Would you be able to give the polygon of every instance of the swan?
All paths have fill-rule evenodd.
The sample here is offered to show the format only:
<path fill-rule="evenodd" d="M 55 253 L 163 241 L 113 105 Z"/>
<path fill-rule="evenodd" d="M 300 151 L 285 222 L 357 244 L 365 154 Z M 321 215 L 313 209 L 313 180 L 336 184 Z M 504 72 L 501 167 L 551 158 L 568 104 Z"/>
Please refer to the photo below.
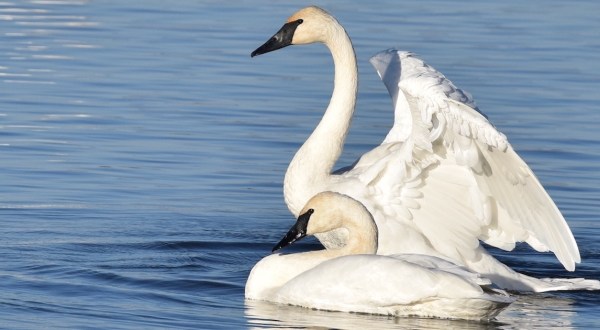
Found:
<path fill-rule="evenodd" d="M 375 54 L 371 61 L 392 97 L 394 112 L 393 126 L 381 144 L 363 155 L 352 165 L 334 172 L 333 167 L 341 153 L 355 108 L 358 73 L 355 55 L 350 38 L 338 21 L 323 9 L 312 6 L 295 12 L 272 38 L 251 53 L 252 57 L 291 45 L 322 43 L 330 49 L 335 67 L 334 87 L 330 102 L 320 122 L 292 159 L 284 178 L 284 195 L 287 206 L 294 216 L 298 216 L 305 202 L 320 191 L 334 191 L 352 196 L 366 207 L 373 216 L 379 229 L 379 254 L 410 253 L 430 255 L 449 260 L 482 274 L 500 287 L 511 290 L 540 292 L 553 290 L 600 289 L 600 281 L 580 279 L 538 279 L 518 273 L 497 260 L 482 246 L 481 242 L 509 251 L 519 242 L 525 242 L 539 252 L 552 251 L 568 271 L 574 271 L 575 265 L 581 261 L 577 244 L 563 216 L 529 167 L 512 148 L 505 135 L 498 131 L 478 108 L 470 94 L 458 88 L 442 74 L 411 53 L 392 49 Z M 327 249 L 343 246 L 348 239 L 344 231 L 335 230 L 316 236 Z"/>
<path fill-rule="evenodd" d="M 416 255 L 401 255 L 387 256 L 377 255 L 377 227 L 369 211 L 359 202 L 348 196 L 333 192 L 321 192 L 310 199 L 293 226 L 279 243 L 273 248 L 274 252 L 307 236 L 339 229 L 348 233 L 347 245 L 337 248 L 291 254 L 273 254 L 264 258 L 253 267 L 247 280 L 245 295 L 247 299 L 262 300 L 311 308 L 327 310 L 401 316 L 412 316 L 482 320 L 492 319 L 513 301 L 505 292 L 481 287 L 490 284 L 489 280 L 447 261 L 432 256 Z"/>

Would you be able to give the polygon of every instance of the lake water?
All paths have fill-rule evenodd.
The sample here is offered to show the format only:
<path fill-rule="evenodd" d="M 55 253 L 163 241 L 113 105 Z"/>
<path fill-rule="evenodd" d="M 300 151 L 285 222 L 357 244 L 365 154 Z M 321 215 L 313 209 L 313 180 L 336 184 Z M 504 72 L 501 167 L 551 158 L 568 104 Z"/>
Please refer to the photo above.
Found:
<path fill-rule="evenodd" d="M 272 35 L 291 13 L 303 6 L 296 1 L 116 1 L 13 1 L 0 1 L 0 327 L 12 329 L 56 328 L 121 329 L 184 328 L 304 328 L 557 329 L 600 327 L 599 292 L 574 292 L 519 295 L 517 302 L 490 324 L 411 318 L 397 318 L 316 311 L 264 303 L 246 303 L 243 298 L 245 281 L 251 267 L 267 253 L 294 221 L 282 200 L 282 180 L 288 162 L 320 118 L 332 90 L 332 62 L 324 46 L 294 47 L 253 59 L 248 54 Z M 464 2 L 375 0 L 348 4 L 332 1 L 317 2 L 339 18 L 353 38 L 360 68 L 360 92 L 356 116 L 340 165 L 345 165 L 382 140 L 391 124 L 392 112 L 387 92 L 368 62 L 370 55 L 392 46 L 414 51 L 464 89 L 472 93 L 481 108 L 532 167 L 566 217 L 579 244 L 583 261 L 574 273 L 565 272 L 553 255 L 533 252 L 524 245 L 511 253 L 495 252 L 502 261 L 524 273 L 540 277 L 575 277 L 600 278 L 600 170 L 600 60 L 600 3 L 596 1 L 494 1 Z M 295 249 L 315 249 L 318 243 L 308 240 Z"/>

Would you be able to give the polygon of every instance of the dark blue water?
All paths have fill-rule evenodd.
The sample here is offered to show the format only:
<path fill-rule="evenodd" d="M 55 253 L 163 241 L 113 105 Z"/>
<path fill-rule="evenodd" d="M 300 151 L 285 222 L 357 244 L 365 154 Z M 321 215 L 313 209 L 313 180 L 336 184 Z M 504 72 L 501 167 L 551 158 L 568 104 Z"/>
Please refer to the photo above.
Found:
<path fill-rule="evenodd" d="M 600 327 L 599 293 L 579 292 L 522 295 L 495 323 L 486 325 L 444 320 L 403 319 L 318 311 L 243 301 L 243 289 L 249 269 L 266 254 L 293 221 L 282 200 L 282 177 L 289 161 L 321 116 L 332 88 L 331 60 L 323 46 L 295 47 L 250 60 L 249 53 L 274 33 L 286 17 L 303 5 L 290 1 L 100 1 L 69 0 L 63 1 L 1 1 L 0 11 L 0 328 L 99 328 L 103 329 L 295 327 L 364 328 L 450 328 L 551 329 Z M 354 5 L 322 0 L 319 4 L 338 16 L 353 38 L 360 66 L 361 82 L 357 113 L 340 166 L 377 144 L 390 128 L 392 113 L 387 93 L 366 60 L 377 51 L 391 47 L 415 51 L 461 87 L 471 92 L 492 122 L 507 135 L 517 151 L 526 159 L 565 215 L 578 241 L 583 261 L 575 273 L 565 272 L 552 254 L 539 254 L 521 245 L 512 253 L 496 252 L 501 260 L 522 272 L 541 277 L 600 277 L 599 213 L 600 209 L 600 92 L 600 24 L 597 19 L 600 5 L 593 1 L 490 1 L 449 3 L 441 1 L 402 2 L 383 0 Z M 298 248 L 316 247 L 313 240 Z"/>

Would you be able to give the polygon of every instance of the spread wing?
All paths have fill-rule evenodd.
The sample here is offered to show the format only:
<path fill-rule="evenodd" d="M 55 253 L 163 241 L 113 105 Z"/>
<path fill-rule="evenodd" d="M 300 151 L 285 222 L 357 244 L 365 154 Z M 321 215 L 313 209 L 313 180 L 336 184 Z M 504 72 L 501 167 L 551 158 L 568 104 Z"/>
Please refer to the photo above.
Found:
<path fill-rule="evenodd" d="M 394 125 L 381 145 L 361 157 L 350 171 L 341 174 L 347 184 L 350 177 L 363 183 L 365 191 L 351 193 L 371 210 L 377 222 L 380 233 L 380 250 L 393 252 L 395 242 L 388 241 L 385 233 L 400 230 L 409 231 L 408 241 L 420 235 L 420 241 L 437 251 L 456 260 L 474 259 L 480 240 L 502 249 L 512 250 L 517 242 L 526 242 L 538 251 L 552 251 L 568 271 L 573 269 L 580 260 L 579 252 L 571 231 L 560 212 L 531 170 L 512 148 L 503 134 L 498 131 L 477 108 L 471 96 L 455 86 L 441 74 L 411 53 L 389 50 L 375 55 L 371 60 L 392 97 L 395 110 Z M 345 192 L 351 188 L 337 187 L 339 191 Z"/>

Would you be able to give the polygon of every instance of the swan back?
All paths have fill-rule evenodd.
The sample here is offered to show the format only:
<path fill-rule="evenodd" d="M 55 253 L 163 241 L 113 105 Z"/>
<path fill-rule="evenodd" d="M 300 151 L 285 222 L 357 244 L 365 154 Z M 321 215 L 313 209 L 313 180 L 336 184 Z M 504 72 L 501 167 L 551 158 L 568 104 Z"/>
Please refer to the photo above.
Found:
<path fill-rule="evenodd" d="M 469 278 L 442 270 L 426 268 L 418 264 L 387 256 L 373 255 L 353 255 L 336 258 L 322 263 L 290 280 L 274 296 L 274 301 L 285 304 L 289 304 L 318 309 L 379 314 L 399 316 L 413 316 L 488 320 L 494 317 L 514 300 L 502 291 L 487 293 L 478 285 Z"/>

